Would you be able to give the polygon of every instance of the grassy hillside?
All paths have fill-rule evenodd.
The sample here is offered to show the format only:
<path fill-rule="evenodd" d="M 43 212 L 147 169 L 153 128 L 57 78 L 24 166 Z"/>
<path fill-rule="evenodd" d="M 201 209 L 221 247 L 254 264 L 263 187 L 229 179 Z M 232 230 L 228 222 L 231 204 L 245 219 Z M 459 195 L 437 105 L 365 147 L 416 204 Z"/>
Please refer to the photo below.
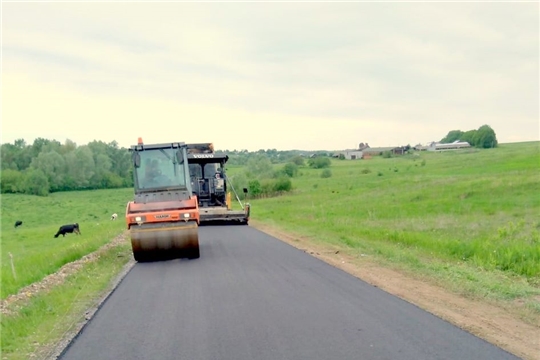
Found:
<path fill-rule="evenodd" d="M 470 278 L 469 291 L 489 294 L 499 297 L 519 296 L 529 292 L 537 293 L 540 281 L 540 164 L 539 142 L 501 144 L 499 148 L 482 150 L 472 149 L 453 152 L 424 152 L 389 158 L 376 157 L 365 160 L 332 160 L 332 177 L 321 178 L 322 170 L 302 168 L 299 177 L 294 179 L 295 190 L 293 194 L 275 198 L 251 201 L 253 218 L 281 228 L 311 237 L 317 241 L 344 246 L 358 253 L 370 255 L 412 268 L 450 278 Z M 514 278 L 504 287 L 495 279 L 477 284 L 485 271 Z M 514 280 L 525 285 L 520 291 L 510 289 Z"/>

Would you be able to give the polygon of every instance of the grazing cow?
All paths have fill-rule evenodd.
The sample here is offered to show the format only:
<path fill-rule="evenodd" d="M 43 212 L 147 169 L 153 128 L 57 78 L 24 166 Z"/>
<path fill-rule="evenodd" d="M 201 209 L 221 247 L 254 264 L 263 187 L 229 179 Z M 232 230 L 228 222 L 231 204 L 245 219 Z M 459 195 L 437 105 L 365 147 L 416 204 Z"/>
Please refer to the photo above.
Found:
<path fill-rule="evenodd" d="M 22 225 L 24 223 L 20 220 L 17 220 L 15 223 L 15 228 L 17 228 L 17 227 Z"/>
<path fill-rule="evenodd" d="M 60 227 L 58 231 L 54 236 L 56 239 L 59 235 L 63 235 L 64 238 L 65 236 L 65 234 L 68 233 L 75 233 L 79 235 L 81 234 L 80 232 L 79 225 L 78 223 L 74 223 L 72 224 L 64 225 Z"/>
<path fill-rule="evenodd" d="M 112 213 L 111 220 L 116 220 L 118 215 L 115 213 L 113 215 Z"/>

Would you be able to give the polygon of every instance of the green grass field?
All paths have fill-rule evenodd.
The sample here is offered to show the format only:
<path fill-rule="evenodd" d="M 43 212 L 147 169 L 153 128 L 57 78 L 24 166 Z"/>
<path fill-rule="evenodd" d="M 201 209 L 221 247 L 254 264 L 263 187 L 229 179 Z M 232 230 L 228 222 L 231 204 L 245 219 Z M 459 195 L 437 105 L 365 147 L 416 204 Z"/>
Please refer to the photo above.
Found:
<path fill-rule="evenodd" d="M 426 152 L 391 158 L 374 157 L 368 160 L 332 160 L 331 177 L 321 178 L 323 169 L 300 168 L 298 177 L 293 179 L 294 190 L 289 194 L 269 199 L 247 199 L 252 205 L 252 218 L 291 233 L 306 236 L 317 243 L 340 247 L 351 254 L 369 256 L 388 266 L 414 272 L 424 278 L 438 281 L 456 292 L 486 299 L 510 301 L 517 299 L 537 317 L 540 309 L 540 142 L 501 144 L 497 149 L 434 153 Z M 65 264 L 97 249 L 125 230 L 124 216 L 126 204 L 133 196 L 133 189 L 119 189 L 56 193 L 43 197 L 3 194 L 1 200 L 2 299 L 56 271 Z M 4 317 L 2 321 L 2 340 L 3 358 L 22 359 L 39 350 L 40 344 L 54 344 L 84 312 L 132 255 L 128 244 L 119 249 L 112 249 L 95 263 L 87 264 L 84 269 L 68 278 L 64 284 L 34 298 L 14 315 Z M 74 222 L 80 223 L 82 235 L 53 236 L 60 225 Z M 241 172 L 244 168 L 231 166 L 229 176 Z M 14 222 L 19 219 L 25 223 L 19 228 L 13 229 Z M 111 213 L 118 213 L 118 220 L 110 221 Z M 10 253 L 13 257 L 13 273 Z"/>
<path fill-rule="evenodd" d="M 57 271 L 64 265 L 96 250 L 123 232 L 126 228 L 124 217 L 127 202 L 133 198 L 133 189 L 104 190 L 54 193 L 46 197 L 30 196 L 18 194 L 2 194 L 1 201 L 2 221 L 1 225 L 2 299 L 16 293 L 25 286 L 41 280 L 46 276 Z M 83 318 L 86 310 L 91 307 L 110 285 L 111 281 L 132 257 L 130 245 L 126 244 L 108 249 L 96 261 L 87 263 L 76 273 L 65 278 L 63 284 L 33 295 L 12 314 L 2 316 L 2 359 L 15 359 L 45 358 L 54 345 Z M 78 221 L 82 235 L 69 234 L 53 238 L 59 226 Z M 23 225 L 15 230 L 14 226 L 15 220 L 23 220 Z M 119 218 L 111 222 L 110 215 L 117 212 Z M 13 257 L 14 274 L 11 265 L 10 253 Z"/>
<path fill-rule="evenodd" d="M 332 177 L 322 178 L 322 169 L 300 168 L 300 176 L 293 179 L 294 190 L 291 194 L 275 198 L 251 200 L 253 218 L 316 237 L 320 240 L 393 259 L 403 257 L 405 262 L 421 264 L 427 259 L 470 265 L 486 271 L 498 271 L 522 277 L 532 284 L 538 285 L 540 274 L 540 165 L 539 142 L 501 144 L 497 149 L 473 149 L 454 152 L 424 152 L 390 158 L 375 157 L 367 160 L 332 160 Z M 126 204 L 132 197 L 132 189 L 121 189 L 56 193 L 43 197 L 3 194 L 1 203 L 2 217 L 2 299 L 7 296 L 57 270 L 63 265 L 97 249 L 125 228 L 123 217 Z M 82 236 L 69 234 L 65 237 L 53 238 L 54 233 L 61 224 L 79 222 Z M 18 218 L 24 221 L 23 226 L 14 230 L 13 225 Z M 233 175 L 243 169 L 231 166 L 228 173 Z M 121 215 L 117 221 L 110 221 L 110 215 L 115 212 Z"/>
<path fill-rule="evenodd" d="M 540 142 L 502 144 L 496 149 L 472 149 L 453 152 L 424 152 L 389 158 L 375 157 L 364 160 L 332 160 L 331 178 L 321 178 L 322 169 L 301 168 L 299 177 L 293 179 L 294 190 L 292 194 L 274 198 L 252 200 L 252 218 L 301 235 L 307 235 L 316 241 L 343 246 L 357 253 L 367 254 L 423 273 L 457 282 L 464 292 L 486 295 L 498 298 L 509 298 L 540 294 Z M 540 309 L 537 301 L 530 306 Z"/>
<path fill-rule="evenodd" d="M 2 360 L 50 359 L 54 349 L 59 342 L 69 332 L 73 332 L 80 323 L 84 321 L 85 314 L 88 310 L 97 306 L 100 298 L 111 288 L 112 282 L 132 256 L 130 244 L 124 244 L 105 251 L 96 261 L 85 263 L 80 270 L 64 279 L 64 283 L 52 288 L 48 291 L 39 293 L 31 297 L 19 311 L 11 315 L 2 317 L 2 335 L 1 340 Z"/>
<path fill-rule="evenodd" d="M 78 259 L 87 254 L 94 251 L 122 232 L 126 228 L 124 217 L 127 202 L 132 198 L 133 189 L 117 189 L 113 190 L 104 190 L 54 193 L 47 197 L 43 197 L 15 194 L 2 194 L 1 203 L 2 218 L 1 229 L 1 242 L 2 278 L 1 299 L 16 293 L 23 287 L 42 279 L 47 275 L 55 272 L 65 264 Z M 80 225 L 81 235 L 69 234 L 53 238 L 60 225 L 76 222 Z M 120 217 L 115 221 L 110 221 L 110 215 L 116 212 Z M 23 225 L 15 229 L 14 224 L 16 220 L 23 220 Z"/>

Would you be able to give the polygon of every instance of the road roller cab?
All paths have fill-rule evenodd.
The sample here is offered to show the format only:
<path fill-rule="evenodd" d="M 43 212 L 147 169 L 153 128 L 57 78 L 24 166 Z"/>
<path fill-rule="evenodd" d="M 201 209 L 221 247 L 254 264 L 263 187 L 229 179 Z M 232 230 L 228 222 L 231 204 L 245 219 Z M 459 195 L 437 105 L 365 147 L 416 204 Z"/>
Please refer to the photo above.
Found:
<path fill-rule="evenodd" d="M 199 210 L 197 197 L 192 192 L 187 156 L 186 145 L 182 142 L 177 142 L 161 144 L 144 144 L 140 137 L 138 143 L 129 149 L 132 155 L 134 183 L 134 200 L 127 203 L 126 211 L 126 222 L 130 235 L 134 258 L 138 262 L 179 258 L 199 258 L 198 230 L 199 222 Z"/>

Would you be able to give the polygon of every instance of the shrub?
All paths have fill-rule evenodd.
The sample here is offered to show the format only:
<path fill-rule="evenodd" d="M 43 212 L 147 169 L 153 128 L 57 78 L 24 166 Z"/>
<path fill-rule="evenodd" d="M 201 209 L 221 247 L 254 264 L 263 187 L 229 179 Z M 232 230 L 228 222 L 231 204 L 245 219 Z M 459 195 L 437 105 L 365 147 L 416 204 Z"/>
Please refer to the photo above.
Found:
<path fill-rule="evenodd" d="M 283 172 L 286 176 L 290 177 L 294 177 L 297 176 L 298 172 L 298 167 L 296 164 L 292 163 L 286 163 L 283 168 Z"/>
<path fill-rule="evenodd" d="M 332 173 L 330 169 L 324 169 L 321 174 L 321 178 L 330 178 L 332 175 Z"/>
<path fill-rule="evenodd" d="M 273 193 L 274 191 L 275 184 L 275 180 L 273 179 L 263 179 L 260 184 L 261 184 L 261 195 L 269 195 Z"/>
<path fill-rule="evenodd" d="M 262 191 L 261 185 L 258 179 L 253 179 L 249 181 L 248 184 L 249 193 L 254 196 L 260 195 Z"/>
<path fill-rule="evenodd" d="M 304 164 L 304 158 L 301 156 L 296 156 L 291 160 L 295 165 L 299 166 L 303 166 Z"/>
<path fill-rule="evenodd" d="M 330 159 L 327 157 L 318 157 L 314 158 L 310 158 L 308 162 L 309 166 L 316 169 L 325 168 L 330 167 L 331 163 Z"/>
<path fill-rule="evenodd" d="M 274 191 L 279 192 L 286 192 L 291 190 L 292 188 L 292 184 L 290 179 L 286 177 L 282 177 L 282 178 L 277 179 L 274 185 Z"/>
<path fill-rule="evenodd" d="M 289 177 L 282 177 L 277 179 L 262 179 L 260 183 L 260 192 L 256 195 L 260 195 L 271 196 L 277 194 L 275 193 L 287 192 L 292 190 L 292 183 Z"/>
<path fill-rule="evenodd" d="M 284 168 L 279 168 L 281 169 L 274 170 L 273 175 L 272 173 L 272 178 L 278 178 L 283 177 L 288 175 L 285 172 Z M 256 176 L 255 174 L 254 176 Z"/>

